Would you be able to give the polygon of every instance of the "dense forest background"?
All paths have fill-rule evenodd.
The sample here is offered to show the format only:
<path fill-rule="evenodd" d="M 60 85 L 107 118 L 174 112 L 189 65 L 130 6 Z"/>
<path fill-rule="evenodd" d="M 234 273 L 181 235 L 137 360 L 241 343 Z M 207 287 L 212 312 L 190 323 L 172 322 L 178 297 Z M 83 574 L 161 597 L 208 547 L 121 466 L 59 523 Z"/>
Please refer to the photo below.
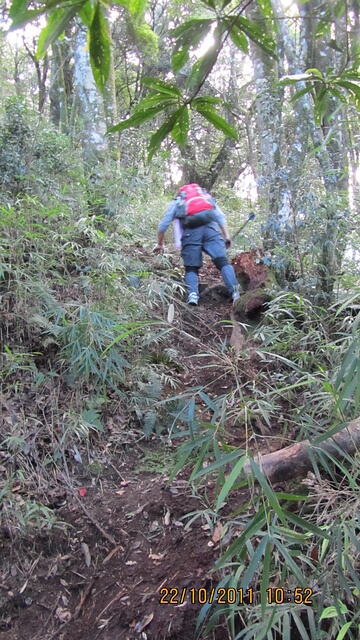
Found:
<path fill-rule="evenodd" d="M 1 544 L 3 559 L 0 569 L 1 630 L 6 638 L 106 638 L 211 639 L 357 639 L 360 633 L 359 480 L 360 345 L 359 341 L 360 31 L 358 0 L 286 2 L 282 0 L 195 1 L 35 2 L 2 0 L 0 30 L 0 294 L 1 394 L 0 443 Z M 205 295 L 197 311 L 185 307 L 181 263 L 168 230 L 166 253 L 153 255 L 158 222 L 181 183 L 196 181 L 211 192 L 226 215 L 231 235 L 235 234 L 253 210 L 257 215 L 234 240 L 228 254 L 235 267 L 246 254 L 269 275 L 262 287 L 263 302 L 256 315 L 232 308 L 217 290 L 217 275 L 206 262 L 202 276 Z M 277 468 L 288 446 L 309 442 L 308 462 L 295 479 L 267 475 L 260 460 L 278 451 Z M 159 587 L 175 587 L 194 600 L 191 616 L 176 608 L 171 624 L 159 604 Z M 179 544 L 184 562 L 182 575 L 163 550 Z M 169 508 L 169 485 L 182 502 Z M 238 267 L 238 276 L 244 288 L 252 288 Z M 204 556 L 202 546 L 214 548 L 215 557 Z M 77 582 L 69 575 L 76 566 Z"/>

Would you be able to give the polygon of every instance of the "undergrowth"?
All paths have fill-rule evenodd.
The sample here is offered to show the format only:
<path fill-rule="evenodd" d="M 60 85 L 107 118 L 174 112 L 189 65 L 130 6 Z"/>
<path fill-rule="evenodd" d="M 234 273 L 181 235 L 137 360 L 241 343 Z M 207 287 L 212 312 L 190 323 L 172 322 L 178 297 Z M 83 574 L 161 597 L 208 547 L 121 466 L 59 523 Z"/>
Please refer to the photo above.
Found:
<path fill-rule="evenodd" d="M 71 472 L 76 473 L 76 466 L 104 460 L 110 439 L 114 452 L 155 432 L 159 434 L 167 430 L 167 408 L 157 408 L 158 401 L 178 383 L 171 369 L 172 356 L 162 344 L 172 328 L 166 318 L 174 293 L 182 294 L 177 268 L 165 257 L 153 264 L 149 257 L 155 226 L 150 224 L 149 205 L 158 215 L 159 195 L 152 194 L 152 179 L 138 170 L 121 170 L 117 165 L 95 183 L 86 176 L 76 152 L 70 152 L 70 140 L 50 127 L 43 127 L 33 122 L 24 103 L 10 100 L 6 108 L 1 134 L 3 144 L 0 154 L 0 164 L 3 168 L 0 204 L 0 289 L 2 308 L 0 319 L 1 396 L 4 410 L 0 419 L 1 447 L 0 453 L 2 514 L 2 526 L 11 538 L 56 526 L 57 476 L 65 473 L 71 459 Z M 143 234 L 138 246 L 128 247 L 138 236 L 141 213 Z"/>
<path fill-rule="evenodd" d="M 358 320 L 341 317 L 345 305 L 334 305 L 332 319 L 310 301 L 295 293 L 280 294 L 271 302 L 260 326 L 254 333 L 255 343 L 241 354 L 245 362 L 256 355 L 259 365 L 255 381 L 247 380 L 246 367 L 231 366 L 231 357 L 224 355 L 222 370 L 231 367 L 234 382 L 232 396 L 212 400 L 201 390 L 194 390 L 188 406 L 192 409 L 187 441 L 181 445 L 179 459 L 171 478 L 187 466 L 191 467 L 189 480 L 196 492 L 203 493 L 210 477 L 215 488 L 215 498 L 188 516 L 188 526 L 198 517 L 220 538 L 221 552 L 215 566 L 210 598 L 203 607 L 198 620 L 198 637 L 207 637 L 225 620 L 231 639 L 259 640 L 297 637 L 307 640 L 357 638 L 360 630 L 359 600 L 360 592 L 360 545 L 358 540 L 360 499 L 358 454 L 350 455 L 342 452 L 339 459 L 318 449 L 320 443 L 345 427 L 349 420 L 357 418 L 359 410 Z M 287 483 L 279 490 L 273 487 L 261 471 L 261 457 L 264 453 L 263 442 L 272 442 L 271 426 L 281 418 L 282 446 L 307 438 L 313 445 L 313 472 L 295 482 Z M 231 423 L 243 424 L 248 434 L 244 449 L 231 445 Z M 250 500 L 239 509 L 236 505 L 237 491 L 250 487 Z M 211 419 L 206 423 L 194 400 L 200 397 Z M 260 432 L 254 428 L 259 420 L 271 428 Z M 258 462 L 254 457 L 257 444 L 260 457 Z"/>

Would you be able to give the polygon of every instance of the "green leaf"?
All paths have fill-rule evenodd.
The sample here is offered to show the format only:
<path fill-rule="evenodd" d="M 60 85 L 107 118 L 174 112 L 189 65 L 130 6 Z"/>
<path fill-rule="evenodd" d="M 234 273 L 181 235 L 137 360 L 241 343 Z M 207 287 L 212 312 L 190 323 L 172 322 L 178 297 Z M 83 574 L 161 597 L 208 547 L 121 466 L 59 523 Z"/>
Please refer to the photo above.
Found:
<path fill-rule="evenodd" d="M 214 10 L 216 10 L 216 0 L 201 0 L 204 5 Z"/>
<path fill-rule="evenodd" d="M 204 55 L 194 64 L 186 84 L 188 88 L 199 87 L 201 86 L 212 70 L 217 61 L 218 56 L 223 42 L 223 39 L 226 29 L 224 22 L 219 22 L 213 33 L 213 42 Z"/>
<path fill-rule="evenodd" d="M 202 435 L 196 439 L 186 442 L 180 447 L 179 452 L 180 457 L 169 477 L 169 483 L 171 483 L 179 471 L 185 467 L 189 458 L 195 449 L 199 449 L 205 445 L 209 446 L 210 442 L 210 438 L 208 434 L 204 436 Z"/>
<path fill-rule="evenodd" d="M 129 128 L 138 126 L 144 122 L 151 119 L 158 113 L 164 110 L 164 104 L 159 105 L 145 110 L 140 110 L 135 113 L 129 118 L 112 127 L 107 130 L 107 133 L 112 133 L 122 131 Z"/>
<path fill-rule="evenodd" d="M 94 9 L 92 5 L 91 0 L 87 0 L 78 13 L 80 18 L 86 27 L 87 26 L 89 29 L 93 19 Z"/>
<path fill-rule="evenodd" d="M 354 377 L 354 372 L 356 375 L 359 366 L 359 361 L 357 357 L 353 357 L 355 358 L 349 363 L 350 365 L 346 373 L 341 381 L 342 385 L 342 388 L 338 396 L 338 398 L 334 408 L 336 411 L 339 407 L 344 410 L 346 402 L 351 398 L 352 394 L 357 383 L 356 376 Z"/>
<path fill-rule="evenodd" d="M 194 439 L 195 416 L 195 400 L 193 396 L 190 400 L 188 407 L 188 419 L 189 429 L 191 434 L 191 438 Z M 163 126 L 162 128 L 169 124 L 168 123 L 167 121 Z M 159 134 L 160 130 L 156 133 Z"/>
<path fill-rule="evenodd" d="M 192 19 L 179 26 L 171 32 L 171 35 L 177 39 L 172 54 L 172 70 L 176 73 L 182 68 L 189 58 L 189 52 L 190 48 L 195 49 L 206 36 L 208 33 L 213 23 L 213 19 Z"/>
<path fill-rule="evenodd" d="M 100 2 L 96 2 L 94 14 L 89 33 L 89 49 L 92 71 L 97 85 L 102 92 L 109 76 L 110 68 L 110 38 L 107 21 L 104 16 Z"/>
<path fill-rule="evenodd" d="M 196 630 L 198 630 L 204 623 L 207 617 L 209 611 L 212 605 L 212 604 L 209 600 L 202 608 L 197 618 L 196 625 Z M 229 576 L 225 576 L 216 586 L 214 602 L 216 602 L 218 595 L 219 589 L 221 589 L 228 584 Z"/>
<path fill-rule="evenodd" d="M 313 90 L 313 88 L 310 84 L 310 86 L 304 88 L 294 94 L 291 99 L 290 102 L 293 102 L 303 96 L 309 93 Z"/>
<path fill-rule="evenodd" d="M 206 107 L 207 105 L 222 104 L 223 102 L 221 98 L 217 98 L 209 96 L 200 96 L 202 97 L 197 97 L 195 98 L 191 101 L 191 105 L 195 107 L 198 105 Z"/>
<path fill-rule="evenodd" d="M 218 414 L 219 412 L 218 407 L 208 395 L 202 391 L 199 392 L 199 397 L 205 402 L 206 406 L 211 409 L 214 413 Z"/>
<path fill-rule="evenodd" d="M 353 68 L 352 68 L 344 70 L 341 74 L 340 79 L 346 79 L 355 80 L 360 83 L 360 75 L 359 71 Z"/>
<path fill-rule="evenodd" d="M 32 10 L 26 11 L 22 13 L 18 12 L 13 19 L 12 23 L 10 27 L 10 31 L 23 27 L 27 24 L 33 21 L 38 17 L 42 15 L 46 12 L 46 9 L 40 9 L 36 10 Z"/>
<path fill-rule="evenodd" d="M 271 0 L 257 0 L 257 4 L 259 7 L 264 18 L 269 19 L 274 19 L 274 16 L 272 7 Z"/>
<path fill-rule="evenodd" d="M 179 89 L 174 85 L 163 81 L 156 78 L 148 77 L 142 78 L 142 84 L 148 88 L 152 89 L 160 93 L 171 96 L 176 97 L 181 97 L 181 93 Z"/>
<path fill-rule="evenodd" d="M 230 37 L 235 46 L 242 51 L 247 54 L 249 53 L 249 45 L 248 40 L 244 32 L 235 24 L 230 31 Z"/>
<path fill-rule="evenodd" d="M 197 454 L 196 461 L 190 476 L 189 479 L 189 483 L 193 482 L 195 476 L 201 468 L 202 468 L 205 461 L 208 456 L 209 450 L 209 441 L 208 441 L 203 444 L 203 445 L 200 450 Z"/>
<path fill-rule="evenodd" d="M 295 494 L 296 493 L 291 494 L 280 492 L 276 493 L 278 500 L 297 501 L 305 501 L 309 500 L 307 495 Z"/>
<path fill-rule="evenodd" d="M 291 640 L 291 631 L 290 616 L 288 611 L 285 611 L 283 615 L 283 621 L 282 636 L 282 640 Z M 261 607 L 263 604 L 263 602 L 261 602 Z M 266 597 L 266 592 L 265 595 Z"/>
<path fill-rule="evenodd" d="M 225 474 L 224 472 L 225 470 L 223 466 L 219 468 L 219 471 L 216 483 L 215 489 L 215 493 L 217 496 L 221 488 L 225 483 Z M 223 455 L 218 443 L 215 438 L 213 445 L 213 449 L 215 458 L 217 461 L 222 459 Z"/>
<path fill-rule="evenodd" d="M 339 45 L 335 39 L 331 39 L 327 44 L 327 46 L 328 46 L 334 50 L 341 53 L 343 52 L 343 46 Z"/>
<path fill-rule="evenodd" d="M 163 141 L 172 130 L 180 114 L 182 107 L 173 113 L 166 121 L 151 137 L 149 147 L 148 161 L 149 163 L 155 153 L 160 147 Z M 189 425 L 191 430 L 194 421 L 194 416 L 192 419 L 189 413 Z M 191 408 L 192 406 L 191 402 L 190 404 Z"/>
<path fill-rule="evenodd" d="M 98 412 L 92 409 L 88 409 L 90 410 L 84 410 L 81 414 L 81 419 L 88 427 L 98 431 L 103 432 L 104 430 L 102 423 L 101 425 L 100 417 Z"/>
<path fill-rule="evenodd" d="M 306 531 L 310 532 L 324 539 L 330 539 L 330 535 L 324 530 L 320 528 L 306 520 L 305 520 L 293 513 L 283 509 L 283 512 L 287 519 Z"/>
<path fill-rule="evenodd" d="M 132 14 L 139 17 L 143 15 L 146 7 L 146 0 L 130 0 L 128 6 L 129 9 Z"/>
<path fill-rule="evenodd" d="M 354 397 L 354 411 L 356 415 L 358 414 L 360 406 L 360 363 L 359 363 L 356 374 L 356 391 Z"/>
<path fill-rule="evenodd" d="M 328 619 L 336 617 L 339 615 L 336 607 L 334 606 L 330 606 L 328 607 L 327 607 L 323 610 L 319 619 L 320 621 L 324 619 Z M 345 614 L 349 612 L 345 604 L 341 602 L 338 602 L 341 613 Z"/>
<path fill-rule="evenodd" d="M 268 35 L 264 31 L 263 27 L 258 23 L 247 18 L 242 16 L 238 16 L 234 22 L 238 27 L 242 31 L 258 46 L 272 57 L 276 57 L 276 44 L 274 40 Z"/>
<path fill-rule="evenodd" d="M 158 324 L 156 322 L 133 321 L 131 322 L 124 322 L 118 325 L 114 325 L 113 328 L 115 330 L 120 329 L 120 334 L 117 335 L 104 350 L 102 353 L 103 356 L 116 344 L 119 342 L 150 325 Z"/>
<path fill-rule="evenodd" d="M 355 103 L 360 107 L 360 86 L 359 86 L 354 83 L 347 80 L 339 79 L 336 84 L 341 87 L 345 88 L 351 95 L 354 99 Z"/>
<path fill-rule="evenodd" d="M 36 56 L 38 58 L 44 56 L 48 47 L 59 38 L 59 36 L 63 33 L 70 22 L 79 10 L 84 6 L 85 2 L 83 2 L 71 6 L 65 9 L 55 9 L 49 16 L 46 27 L 43 28 L 39 35 Z"/>
<path fill-rule="evenodd" d="M 168 107 L 173 105 L 178 106 L 179 99 L 175 97 L 161 93 L 157 93 L 155 94 L 151 94 L 144 98 L 141 102 L 134 106 L 133 110 L 133 114 L 143 112 L 153 107 L 160 106 L 162 105 L 164 110 Z"/>
<path fill-rule="evenodd" d="M 343 382 L 347 372 L 353 362 L 356 362 L 358 350 L 359 348 L 359 344 L 358 340 L 353 340 L 350 344 L 344 356 L 341 367 L 336 377 L 334 385 L 337 391 L 339 390 L 341 385 Z"/>
<path fill-rule="evenodd" d="M 305 72 L 307 73 L 297 74 L 292 74 L 281 77 L 279 81 L 279 85 L 292 85 L 301 82 L 313 80 L 317 78 L 318 77 L 310 74 L 311 73 Z"/>
<path fill-rule="evenodd" d="M 171 64 L 173 73 L 176 73 L 182 69 L 189 59 L 189 54 L 188 47 L 177 51 L 172 54 Z"/>
<path fill-rule="evenodd" d="M 334 13 L 336 18 L 339 18 L 344 14 L 345 10 L 346 4 L 344 0 L 338 0 L 335 4 L 334 9 Z"/>
<path fill-rule="evenodd" d="M 292 558 L 287 548 L 286 548 L 276 537 L 272 538 L 274 545 L 276 545 L 284 559 L 288 569 L 292 572 L 297 579 L 300 586 L 306 587 L 307 583 L 306 579 L 301 572 L 297 565 Z"/>
<path fill-rule="evenodd" d="M 315 36 L 316 38 L 320 38 L 322 37 L 330 31 L 331 27 L 331 23 L 330 16 L 323 19 L 319 22 L 319 23 L 315 32 Z"/>
<path fill-rule="evenodd" d="M 261 597 L 261 610 L 262 616 L 264 616 L 267 604 L 267 589 L 269 588 L 270 580 L 271 554 L 272 546 L 270 539 L 271 538 L 267 538 L 267 543 L 264 555 L 263 567 L 261 581 L 260 589 Z"/>
<path fill-rule="evenodd" d="M 325 115 L 328 103 L 328 93 L 326 87 L 322 86 L 316 95 L 315 99 L 314 110 L 314 114 L 316 125 L 320 126 Z"/>
<path fill-rule="evenodd" d="M 231 558 L 235 556 L 243 556 L 246 549 L 245 544 L 248 539 L 250 539 L 253 534 L 259 531 L 267 524 L 265 507 L 261 507 L 258 512 L 248 523 L 240 536 L 233 542 L 230 545 L 225 552 L 219 559 L 215 566 L 217 570 L 225 566 Z"/>
<path fill-rule="evenodd" d="M 250 459 L 250 465 L 252 470 L 254 474 L 265 494 L 270 504 L 277 515 L 286 528 L 287 524 L 286 519 L 283 511 L 279 503 L 275 492 L 271 488 L 268 482 L 265 477 L 261 471 L 259 466 L 254 459 Z"/>
<path fill-rule="evenodd" d="M 188 42 L 189 38 L 192 38 L 194 34 L 197 34 L 200 39 L 196 42 L 199 43 L 201 38 L 205 36 L 208 31 L 213 23 L 213 19 L 196 18 L 192 18 L 174 29 L 169 34 L 177 39 L 183 38 L 182 42 Z"/>
<path fill-rule="evenodd" d="M 224 468 L 226 465 L 239 459 L 239 452 L 240 451 L 236 450 L 230 453 L 222 455 L 218 460 L 216 460 L 200 470 L 193 478 L 195 480 L 216 470 L 220 468 Z"/>
<path fill-rule="evenodd" d="M 181 146 L 184 147 L 186 143 L 189 127 L 189 109 L 188 105 L 186 105 L 180 108 L 179 115 L 171 131 L 172 136 L 175 142 Z"/>
<path fill-rule="evenodd" d="M 219 52 L 218 48 L 212 48 L 207 51 L 205 55 L 200 58 L 193 66 L 190 74 L 187 80 L 186 85 L 187 89 L 198 89 L 211 72 L 217 60 Z"/>
<path fill-rule="evenodd" d="M 311 640 L 301 619 L 297 614 L 296 610 L 294 608 L 291 612 L 294 621 L 297 627 L 300 634 L 302 640 Z"/>
<path fill-rule="evenodd" d="M 237 479 L 241 472 L 248 456 L 244 455 L 237 462 L 233 468 L 227 479 L 218 496 L 215 508 L 216 511 L 218 511 L 227 497 Z"/>
<path fill-rule="evenodd" d="M 253 580 L 256 575 L 261 559 L 269 543 L 269 538 L 266 534 L 258 545 L 256 550 L 243 576 L 240 586 L 244 591 L 247 590 L 250 584 Z"/>
<path fill-rule="evenodd" d="M 223 132 L 227 136 L 237 140 L 238 136 L 236 130 L 224 119 L 218 114 L 214 108 L 209 105 L 204 105 L 198 103 L 194 105 L 195 110 L 200 114 L 217 129 Z"/>
<path fill-rule="evenodd" d="M 347 638 L 347 631 L 349 630 L 353 623 L 353 621 L 351 620 L 343 625 L 340 630 L 335 640 L 343 640 L 346 636 Z"/>
<path fill-rule="evenodd" d="M 317 76 L 319 79 L 324 80 L 324 78 L 323 74 L 319 69 L 315 68 L 308 68 L 305 73 L 308 74 L 312 76 Z"/>
<path fill-rule="evenodd" d="M 19 21 L 24 14 L 27 13 L 28 4 L 31 4 L 30 0 L 13 0 L 10 7 L 9 11 L 9 15 L 11 19 L 15 22 Z"/>
<path fill-rule="evenodd" d="M 192 89 L 192 93 L 196 93 L 196 89 L 194 92 L 194 87 L 198 84 L 197 81 L 199 74 L 203 58 L 200 58 L 193 64 L 192 65 L 190 73 L 187 78 L 186 81 L 185 87 L 187 91 Z"/>

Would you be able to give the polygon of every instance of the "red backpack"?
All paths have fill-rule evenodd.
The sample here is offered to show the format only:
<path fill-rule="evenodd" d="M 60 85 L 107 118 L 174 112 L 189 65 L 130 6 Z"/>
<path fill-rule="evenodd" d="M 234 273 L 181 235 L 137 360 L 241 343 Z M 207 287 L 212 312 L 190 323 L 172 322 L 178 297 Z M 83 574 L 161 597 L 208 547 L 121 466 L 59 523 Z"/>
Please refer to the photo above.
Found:
<path fill-rule="evenodd" d="M 213 205 L 210 201 L 211 196 L 205 192 L 196 182 L 182 186 L 179 190 L 179 194 L 182 199 L 180 206 L 181 208 L 182 215 L 191 216 L 201 211 L 213 209 Z"/>

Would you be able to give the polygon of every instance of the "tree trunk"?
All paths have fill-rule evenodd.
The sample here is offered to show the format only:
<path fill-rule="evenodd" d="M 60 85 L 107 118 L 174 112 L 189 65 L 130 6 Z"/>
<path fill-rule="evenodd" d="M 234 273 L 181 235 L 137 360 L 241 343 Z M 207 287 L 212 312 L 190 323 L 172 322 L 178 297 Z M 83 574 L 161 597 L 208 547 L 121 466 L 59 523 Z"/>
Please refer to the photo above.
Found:
<path fill-rule="evenodd" d="M 110 68 L 109 77 L 105 85 L 103 93 L 103 100 L 106 126 L 109 128 L 118 123 L 118 115 L 116 91 L 114 59 L 114 48 L 112 44 L 112 38 L 111 38 L 110 59 Z M 118 161 L 120 158 L 119 134 L 112 134 L 109 138 L 108 144 L 113 155 Z M 107 20 L 109 17 L 109 12 L 103 4 L 103 10 Z"/>
<path fill-rule="evenodd" d="M 37 58 L 36 53 L 36 43 L 34 39 L 33 46 L 34 50 L 32 52 L 31 50 L 24 40 L 24 47 L 27 52 L 29 57 L 32 61 L 34 65 L 36 73 L 38 85 L 38 111 L 41 116 L 44 110 L 46 101 L 47 93 L 47 77 L 49 69 L 49 58 L 46 52 L 42 62 Z"/>
<path fill-rule="evenodd" d="M 64 132 L 68 132 L 69 126 L 69 112 L 71 105 L 73 93 L 73 74 L 70 67 L 70 60 L 71 56 L 69 44 L 69 35 L 64 40 L 53 43 L 52 48 L 51 71 L 51 81 L 49 90 L 50 106 L 50 117 L 52 122 Z"/>
<path fill-rule="evenodd" d="M 230 138 L 226 138 L 223 143 L 216 157 L 206 171 L 200 173 L 197 169 L 197 163 L 193 147 L 189 145 L 185 148 L 180 148 L 180 153 L 184 160 L 183 173 L 183 183 L 189 183 L 196 182 L 208 191 L 210 191 L 219 178 L 219 177 L 223 175 L 228 164 L 230 151 L 233 149 L 237 142 Z"/>
<path fill-rule="evenodd" d="M 291 139 L 288 144 L 289 148 L 287 155 L 286 166 L 284 169 L 284 179 L 280 187 L 280 202 L 289 202 L 289 207 L 292 211 L 296 208 L 299 186 L 304 162 L 308 149 L 309 127 L 309 116 L 312 117 L 310 100 L 301 100 L 299 99 L 294 101 L 293 107 L 294 111 L 294 122 L 293 129 L 291 133 Z M 307 48 L 307 43 L 302 23 L 301 23 L 299 35 L 299 45 L 297 49 L 294 40 L 285 18 L 281 4 L 279 0 L 272 0 L 272 4 L 275 15 L 277 19 L 277 28 L 280 35 L 288 65 L 288 74 L 302 74 L 305 70 L 305 64 Z M 299 83 L 295 90 L 298 91 L 305 87 L 305 83 Z M 299 7 L 299 13 L 301 13 L 301 7 Z"/>
<path fill-rule="evenodd" d="M 323 304 L 324 297 L 329 304 L 332 298 L 336 277 L 340 270 L 342 258 L 346 245 L 344 235 L 347 228 L 348 198 L 348 175 L 349 169 L 348 146 L 349 146 L 345 110 L 338 99 L 333 96 L 327 101 L 326 109 L 322 117 L 321 126 L 316 126 L 312 122 L 311 129 L 312 139 L 321 170 L 326 193 L 326 215 L 322 250 L 319 258 L 318 271 L 318 294 Z M 309 55 L 307 62 L 308 67 L 316 67 L 325 75 L 330 64 L 338 72 L 345 66 L 348 46 L 347 15 L 335 18 L 331 27 L 335 36 L 336 50 L 330 47 L 327 39 L 320 39 L 316 37 L 316 32 L 319 22 L 317 16 L 321 11 L 320 0 L 310 0 L 303 8 L 304 12 Z"/>
<path fill-rule="evenodd" d="M 87 42 L 87 37 L 86 30 L 80 23 L 77 29 L 75 51 L 75 87 L 78 110 L 80 122 L 83 154 L 85 164 L 93 170 L 98 163 L 103 163 L 107 157 L 108 153 L 108 142 L 105 136 L 106 132 L 106 125 L 103 99 L 96 85 L 91 68 Z"/>
<path fill-rule="evenodd" d="M 285 231 L 290 211 L 290 204 L 288 195 L 283 187 L 284 179 L 284 173 L 282 169 L 281 143 L 282 139 L 282 109 L 284 89 L 277 84 L 283 72 L 283 45 L 280 31 L 277 51 L 278 61 L 274 60 L 255 44 L 250 44 L 254 73 L 256 96 L 256 124 L 258 144 L 257 185 L 260 205 L 267 213 L 267 220 L 264 226 L 264 248 L 271 253 L 275 253 L 276 247 L 282 248 L 285 243 Z M 284 286 L 284 268 L 282 268 L 282 259 L 276 260 L 278 281 Z M 254 7 L 250 13 L 253 20 L 261 19 L 258 9 Z"/>
<path fill-rule="evenodd" d="M 262 472 L 271 483 L 275 484 L 303 477 L 313 468 L 312 461 L 312 456 L 323 454 L 339 459 L 353 454 L 360 449 L 360 417 L 351 422 L 341 431 L 323 441 L 316 446 L 312 444 L 307 440 L 254 459 L 260 466 Z M 250 463 L 248 461 L 244 467 L 244 472 L 247 476 L 252 474 Z"/>

